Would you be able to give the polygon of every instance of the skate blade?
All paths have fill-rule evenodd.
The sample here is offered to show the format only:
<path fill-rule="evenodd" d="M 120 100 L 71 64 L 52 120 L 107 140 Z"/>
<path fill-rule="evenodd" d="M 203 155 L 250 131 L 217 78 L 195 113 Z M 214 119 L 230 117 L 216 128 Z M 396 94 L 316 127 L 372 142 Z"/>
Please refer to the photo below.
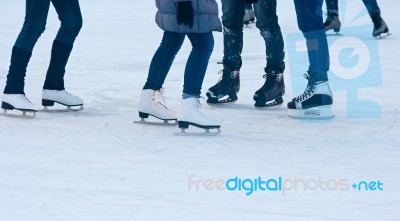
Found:
<path fill-rule="evenodd" d="M 0 116 L 8 117 L 10 118 L 27 119 L 34 119 L 36 116 L 36 111 L 22 111 L 24 113 L 20 114 L 10 113 L 6 110 L 2 110 L 4 111 L 0 113 Z M 17 111 L 21 111 L 22 110 L 19 110 Z"/>
<path fill-rule="evenodd" d="M 282 106 L 282 104 L 278 104 L 276 105 L 264 106 L 260 107 L 262 106 L 255 106 L 255 109 L 260 110 L 267 110 L 280 109 Z"/>
<path fill-rule="evenodd" d="M 221 134 L 221 132 L 220 128 L 215 128 L 218 130 L 216 131 L 209 131 L 212 129 L 206 129 L 206 131 L 201 133 L 202 132 L 186 132 L 186 129 L 181 129 L 181 131 L 179 132 L 174 133 L 175 136 L 199 136 L 197 137 L 206 136 L 217 136 Z"/>
<path fill-rule="evenodd" d="M 332 105 L 325 105 L 327 106 L 323 106 L 306 109 L 288 109 L 288 116 L 292 118 L 299 119 L 322 120 L 331 119 L 335 117 L 332 107 Z"/>
<path fill-rule="evenodd" d="M 383 33 L 377 36 L 375 36 L 375 40 L 376 39 L 378 40 L 383 39 L 392 35 L 391 33 L 387 32 L 388 33 Z"/>
<path fill-rule="evenodd" d="M 331 37 L 336 36 L 340 37 L 344 35 L 339 32 L 336 33 L 326 33 L 326 36 L 333 36 Z"/>
<path fill-rule="evenodd" d="M 135 124 L 149 125 L 156 126 L 176 126 L 177 124 L 177 120 L 164 120 L 164 122 L 153 122 L 147 121 L 142 118 L 140 121 L 134 121 Z M 170 123 L 169 121 L 175 121 L 174 123 Z"/>
<path fill-rule="evenodd" d="M 83 104 L 82 106 L 67 106 L 67 108 L 65 109 L 48 109 L 48 107 L 46 106 L 41 110 L 39 110 L 39 112 L 52 113 L 59 113 L 72 112 L 76 112 L 84 110 Z M 80 107 L 78 108 L 72 108 L 74 107 Z"/>

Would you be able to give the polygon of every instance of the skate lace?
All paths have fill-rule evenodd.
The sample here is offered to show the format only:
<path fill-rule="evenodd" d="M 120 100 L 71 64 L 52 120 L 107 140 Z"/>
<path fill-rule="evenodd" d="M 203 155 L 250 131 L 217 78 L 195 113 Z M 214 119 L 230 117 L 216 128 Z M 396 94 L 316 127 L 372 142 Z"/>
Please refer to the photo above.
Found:
<path fill-rule="evenodd" d="M 68 91 L 64 90 L 64 94 L 71 97 L 75 98 L 79 98 L 78 97 L 69 93 Z"/>
<path fill-rule="evenodd" d="M 224 70 L 220 70 L 218 73 L 218 75 L 222 75 L 221 76 L 219 79 L 217 84 L 219 85 L 223 85 L 229 83 L 230 81 L 230 77 L 231 79 L 230 75 L 228 78 L 228 76 L 224 76 Z"/>
<path fill-rule="evenodd" d="M 18 97 L 18 98 L 24 102 L 26 102 L 31 103 L 29 99 L 23 94 L 19 94 Z"/>
<path fill-rule="evenodd" d="M 303 93 L 303 94 L 294 98 L 294 99 L 296 102 L 300 102 L 306 100 L 311 97 L 314 92 L 316 88 L 317 84 L 315 83 L 312 84 L 308 83 L 307 87 Z M 309 80 L 309 76 L 306 74 L 302 75 L 308 80 Z"/>
<path fill-rule="evenodd" d="M 196 100 L 193 102 L 193 106 L 195 107 L 197 113 L 203 117 L 206 118 L 208 118 L 204 113 L 200 111 L 201 107 L 201 103 L 199 99 L 204 99 L 204 97 L 200 97 L 200 98 Z"/>
<path fill-rule="evenodd" d="M 166 110 L 170 112 L 172 112 L 172 110 L 167 107 L 166 104 L 164 97 L 165 92 L 164 91 L 162 87 L 161 89 L 154 92 L 154 102 L 156 105 L 158 107 L 162 109 Z"/>

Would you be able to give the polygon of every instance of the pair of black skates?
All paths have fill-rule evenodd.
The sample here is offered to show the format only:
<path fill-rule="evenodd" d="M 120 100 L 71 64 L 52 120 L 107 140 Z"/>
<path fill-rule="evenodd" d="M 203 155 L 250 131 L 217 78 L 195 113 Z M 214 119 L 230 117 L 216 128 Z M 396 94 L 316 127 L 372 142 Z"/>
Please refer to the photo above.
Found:
<path fill-rule="evenodd" d="M 294 98 L 287 105 L 289 117 L 304 119 L 329 119 L 334 117 L 332 106 L 333 101 L 332 97 L 332 93 L 329 86 L 328 81 L 319 81 L 307 73 L 303 76 L 309 81 L 303 94 Z M 253 97 L 255 102 L 254 107 L 261 109 L 267 109 L 276 107 L 280 107 L 283 103 L 283 96 L 285 93 L 285 87 L 283 74 L 275 71 L 270 71 L 262 77 L 266 79 L 264 84 L 260 89 L 256 91 Z M 239 72 L 230 72 L 222 71 L 222 76 L 218 83 L 209 89 L 207 93 L 207 103 L 210 105 L 216 105 L 236 102 L 238 98 L 237 94 L 240 88 Z"/>

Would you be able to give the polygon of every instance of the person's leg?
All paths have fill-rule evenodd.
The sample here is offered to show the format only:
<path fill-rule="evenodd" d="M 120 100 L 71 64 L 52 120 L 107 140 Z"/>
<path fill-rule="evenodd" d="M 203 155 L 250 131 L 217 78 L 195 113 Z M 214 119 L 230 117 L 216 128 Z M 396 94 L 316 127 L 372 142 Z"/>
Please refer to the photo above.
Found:
<path fill-rule="evenodd" d="M 294 0 L 296 10 L 299 29 L 302 31 L 306 41 L 308 51 L 309 63 L 309 68 L 308 72 L 318 80 L 327 81 L 327 73 L 329 69 L 329 57 L 328 44 L 324 28 L 322 14 L 322 0 Z"/>
<path fill-rule="evenodd" d="M 266 66 L 265 70 L 274 70 L 282 74 L 285 68 L 284 57 L 285 57 L 283 35 L 282 37 L 281 29 L 278 22 L 278 18 L 276 10 L 277 4 L 277 0 L 259 0 L 255 5 L 255 11 L 257 18 L 256 26 L 260 29 L 260 35 L 264 38 L 266 49 Z"/>
<path fill-rule="evenodd" d="M 241 55 L 243 47 L 243 19 L 244 19 L 246 0 L 222 0 L 222 17 L 224 42 L 224 49 L 222 78 L 218 82 L 218 83 L 207 90 L 207 103 L 213 104 L 217 104 L 234 102 L 238 99 L 237 94 L 240 88 L 240 82 L 239 73 L 242 63 Z"/>
<path fill-rule="evenodd" d="M 363 2 L 367 9 L 370 14 L 374 12 L 378 12 L 379 11 L 380 13 L 380 9 L 377 3 L 377 0 L 363 0 Z"/>
<path fill-rule="evenodd" d="M 192 50 L 187 61 L 185 69 L 184 83 L 183 92 L 183 96 L 191 96 L 199 98 L 200 97 L 201 89 L 206 71 L 208 66 L 209 60 L 213 50 L 214 46 L 214 40 L 213 35 L 210 31 L 209 33 L 196 33 L 188 34 L 188 38 L 190 39 L 192 46 Z"/>
<path fill-rule="evenodd" d="M 178 33 L 172 32 L 164 32 L 162 40 L 160 45 L 153 57 L 150 65 L 147 80 L 143 88 L 141 99 L 138 109 L 139 117 L 143 119 L 147 118 L 151 115 L 157 118 L 164 120 L 175 120 L 177 117 L 177 113 L 168 107 L 164 101 L 163 94 L 161 89 L 163 85 L 167 75 L 171 67 L 176 55 L 180 49 L 183 43 L 185 38 L 185 34 Z"/>
<path fill-rule="evenodd" d="M 278 18 L 276 10 L 277 6 L 277 0 L 259 0 L 255 5 L 255 11 L 257 18 L 256 26 L 260 29 L 260 35 L 264 38 L 266 49 L 266 66 L 264 70 L 266 74 L 264 76 L 266 80 L 263 86 L 255 93 L 254 98 L 257 107 L 265 107 L 266 102 L 273 101 L 279 98 L 279 102 L 270 104 L 280 105 L 283 102 L 282 97 L 284 93 L 284 88 L 283 73 L 285 68 L 284 57 L 285 57 L 283 36 L 278 22 Z"/>
<path fill-rule="evenodd" d="M 338 13 L 339 8 L 338 7 L 338 0 L 325 0 L 326 6 L 328 11 L 333 11 L 337 13 Z"/>
<path fill-rule="evenodd" d="M 288 114 L 293 117 L 308 118 L 329 118 L 333 117 L 332 102 L 332 93 L 329 86 L 327 73 L 329 69 L 329 54 L 328 45 L 324 28 L 322 14 L 322 6 L 323 0 L 294 0 L 297 15 L 298 25 L 303 34 L 306 39 L 309 61 L 310 65 L 308 70 L 308 74 L 304 74 L 308 80 L 308 84 L 303 94 L 294 98 L 288 105 L 289 110 Z"/>
<path fill-rule="evenodd" d="M 381 15 L 381 11 L 378 5 L 377 0 L 363 0 L 363 2 L 365 5 L 369 13 L 373 23 L 374 24 L 373 33 L 372 32 L 373 37 L 377 37 L 377 38 L 381 37 L 382 34 L 389 33 L 389 29 L 386 23 L 382 18 Z"/>
<path fill-rule="evenodd" d="M 7 78 L 7 82 L 4 91 L 5 94 L 24 94 L 24 79 L 26 74 L 26 70 L 31 56 L 33 48 L 41 34 L 44 32 L 49 8 L 50 0 L 26 0 L 26 9 L 25 20 L 21 31 L 14 45 L 12 52 L 11 62 Z"/>
<path fill-rule="evenodd" d="M 171 67 L 176 55 L 180 49 L 185 39 L 185 35 L 173 32 L 164 32 L 162 40 L 160 45 L 153 57 L 150 66 L 147 80 L 143 88 L 144 89 L 160 90 L 164 83 L 166 77 Z"/>
<path fill-rule="evenodd" d="M 184 84 L 182 100 L 182 107 L 178 117 L 178 122 L 179 128 L 185 129 L 192 125 L 205 129 L 220 128 L 220 122 L 214 119 L 210 118 L 203 114 L 200 110 L 201 105 L 199 100 L 203 81 L 209 61 L 211 55 L 214 47 L 214 40 L 212 32 L 207 33 L 192 33 L 187 35 L 191 42 L 192 46 L 192 50 L 189 56 L 185 69 Z"/>
<path fill-rule="evenodd" d="M 234 0 L 236 1 L 228 0 L 222 0 L 222 21 L 223 25 L 224 47 L 224 55 L 223 60 L 224 66 L 224 70 L 233 71 L 239 71 L 242 64 L 241 55 L 243 47 L 243 20 L 245 12 L 245 0 Z"/>
<path fill-rule="evenodd" d="M 61 25 L 57 35 L 53 42 L 50 62 L 45 81 L 43 89 L 52 90 L 65 90 L 64 81 L 65 69 L 73 47 L 74 42 L 80 31 L 82 26 L 82 17 L 80 8 L 78 0 L 51 0 L 54 7 L 58 15 Z"/>
<path fill-rule="evenodd" d="M 326 31 L 331 30 L 332 30 L 337 33 L 339 32 L 341 27 L 341 23 L 339 17 L 339 11 L 338 4 L 338 0 L 326 0 L 327 12 L 328 10 L 326 20 L 324 23 L 325 29 Z"/>

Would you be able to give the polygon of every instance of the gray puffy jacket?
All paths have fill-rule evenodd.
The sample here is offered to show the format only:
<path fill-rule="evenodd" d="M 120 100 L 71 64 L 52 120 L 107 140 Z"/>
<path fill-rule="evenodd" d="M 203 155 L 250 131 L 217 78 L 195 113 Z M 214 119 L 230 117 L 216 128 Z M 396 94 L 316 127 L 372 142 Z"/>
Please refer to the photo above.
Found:
<path fill-rule="evenodd" d="M 182 33 L 204 33 L 212 31 L 222 31 L 222 26 L 220 20 L 218 16 L 218 5 L 215 0 L 192 0 L 192 3 L 194 11 L 194 21 L 193 26 L 191 29 L 187 26 L 182 25 L 178 25 L 177 18 L 176 2 L 183 1 L 189 1 L 187 0 L 156 0 L 156 5 L 158 9 L 156 16 L 156 23 L 162 30 L 166 31 Z"/>

